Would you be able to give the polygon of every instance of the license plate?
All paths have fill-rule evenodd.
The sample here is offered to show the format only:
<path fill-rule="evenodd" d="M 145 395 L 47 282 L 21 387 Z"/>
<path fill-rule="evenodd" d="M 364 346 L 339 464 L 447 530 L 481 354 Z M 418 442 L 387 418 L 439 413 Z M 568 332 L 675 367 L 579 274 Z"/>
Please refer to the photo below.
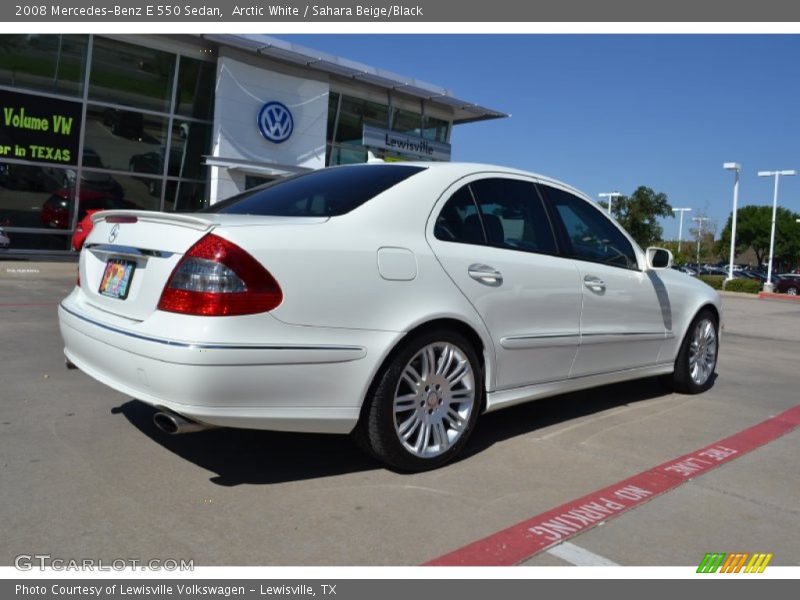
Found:
<path fill-rule="evenodd" d="M 123 300 L 127 298 L 135 266 L 135 262 L 121 259 L 109 259 L 106 265 L 99 289 L 100 294 L 114 298 Z"/>

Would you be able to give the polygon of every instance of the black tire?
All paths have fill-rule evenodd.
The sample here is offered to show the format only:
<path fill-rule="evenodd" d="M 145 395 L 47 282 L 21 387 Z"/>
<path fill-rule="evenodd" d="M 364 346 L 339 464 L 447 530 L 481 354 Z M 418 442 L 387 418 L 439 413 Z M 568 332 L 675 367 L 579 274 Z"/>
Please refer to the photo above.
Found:
<path fill-rule="evenodd" d="M 675 362 L 675 367 L 671 380 L 672 388 L 677 392 L 688 394 L 697 394 L 707 391 L 714 383 L 714 373 L 716 368 L 719 348 L 719 325 L 716 315 L 709 309 L 701 309 L 693 320 L 688 329 Z M 699 326 L 707 322 L 710 323 L 713 330 L 714 345 L 713 354 L 713 365 L 704 380 L 699 382 L 692 375 L 692 369 L 689 358 L 693 355 L 692 343 Z"/>
<path fill-rule="evenodd" d="M 402 343 L 387 360 L 368 392 L 358 425 L 353 433 L 356 443 L 364 450 L 391 468 L 404 472 L 419 472 L 440 467 L 456 457 L 468 441 L 483 405 L 483 369 L 475 350 L 468 339 L 454 330 L 439 329 L 416 335 Z M 401 378 L 409 365 L 419 366 L 423 349 L 432 348 L 434 353 L 440 352 L 434 361 L 437 367 L 453 364 L 444 359 L 445 347 L 457 349 L 458 353 L 451 350 L 453 357 L 462 356 L 468 366 L 471 374 L 458 380 L 453 388 L 439 389 L 437 384 L 445 374 L 430 374 L 429 378 L 420 377 L 421 385 L 412 388 L 408 379 Z M 405 402 L 413 403 L 413 407 L 401 413 L 400 421 L 419 419 L 420 424 L 408 428 L 406 432 L 412 432 L 411 440 L 418 442 L 426 431 L 422 445 L 436 448 L 434 456 L 420 456 L 407 447 L 400 438 L 403 424 L 396 424 L 395 398 L 402 391 L 408 392 L 403 396 L 413 396 L 417 389 L 418 396 Z M 463 414 L 461 432 L 456 434 L 457 422 L 448 416 L 444 400 L 449 393 L 468 396 L 470 388 L 473 393 L 468 414 Z M 437 414 L 444 429 L 423 424 L 423 418 L 437 419 Z M 451 432 L 457 437 L 445 444 L 435 442 Z M 452 405 L 467 408 L 468 402 Z"/>

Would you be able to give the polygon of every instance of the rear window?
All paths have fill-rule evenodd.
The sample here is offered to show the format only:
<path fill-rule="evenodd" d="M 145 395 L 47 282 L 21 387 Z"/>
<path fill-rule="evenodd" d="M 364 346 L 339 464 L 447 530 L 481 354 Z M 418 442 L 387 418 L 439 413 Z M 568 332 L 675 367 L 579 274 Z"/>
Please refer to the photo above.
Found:
<path fill-rule="evenodd" d="M 421 171 L 422 167 L 398 165 L 377 165 L 348 166 L 324 169 L 276 181 L 233 197 L 213 205 L 202 212 L 234 214 L 248 214 L 270 216 L 338 216 L 349 212 L 402 181 Z"/>

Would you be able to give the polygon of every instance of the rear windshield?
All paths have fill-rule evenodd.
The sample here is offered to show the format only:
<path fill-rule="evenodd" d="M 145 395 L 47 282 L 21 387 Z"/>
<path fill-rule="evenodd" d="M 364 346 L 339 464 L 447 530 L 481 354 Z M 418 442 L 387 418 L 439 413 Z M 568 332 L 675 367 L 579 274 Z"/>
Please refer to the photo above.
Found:
<path fill-rule="evenodd" d="M 424 169 L 416 166 L 374 164 L 370 165 L 346 166 L 320 170 L 276 181 L 248 191 L 208 207 L 203 212 L 273 216 L 338 216 L 349 212 L 400 182 Z"/>

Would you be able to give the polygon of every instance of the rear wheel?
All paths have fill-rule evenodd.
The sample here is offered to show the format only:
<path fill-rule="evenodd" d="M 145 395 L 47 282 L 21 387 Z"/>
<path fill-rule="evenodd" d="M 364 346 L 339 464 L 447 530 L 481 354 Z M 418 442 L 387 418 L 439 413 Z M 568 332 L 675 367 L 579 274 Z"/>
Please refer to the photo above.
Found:
<path fill-rule="evenodd" d="M 689 394 L 695 394 L 703 392 L 710 388 L 713 383 L 713 375 L 717 364 L 718 348 L 718 323 L 715 315 L 709 309 L 703 309 L 695 316 L 683 342 L 675 364 L 675 368 L 672 378 L 673 387 L 676 391 Z"/>
<path fill-rule="evenodd" d="M 798 293 L 798 288 L 793 286 L 788 288 L 787 293 L 789 295 L 796 296 Z"/>
<path fill-rule="evenodd" d="M 456 331 L 440 330 L 418 335 L 406 342 L 393 356 L 378 375 L 355 433 L 359 444 L 384 463 L 401 471 L 423 471 L 441 466 L 454 458 L 462 449 L 474 428 L 483 395 L 482 372 L 475 350 L 467 339 Z"/>

